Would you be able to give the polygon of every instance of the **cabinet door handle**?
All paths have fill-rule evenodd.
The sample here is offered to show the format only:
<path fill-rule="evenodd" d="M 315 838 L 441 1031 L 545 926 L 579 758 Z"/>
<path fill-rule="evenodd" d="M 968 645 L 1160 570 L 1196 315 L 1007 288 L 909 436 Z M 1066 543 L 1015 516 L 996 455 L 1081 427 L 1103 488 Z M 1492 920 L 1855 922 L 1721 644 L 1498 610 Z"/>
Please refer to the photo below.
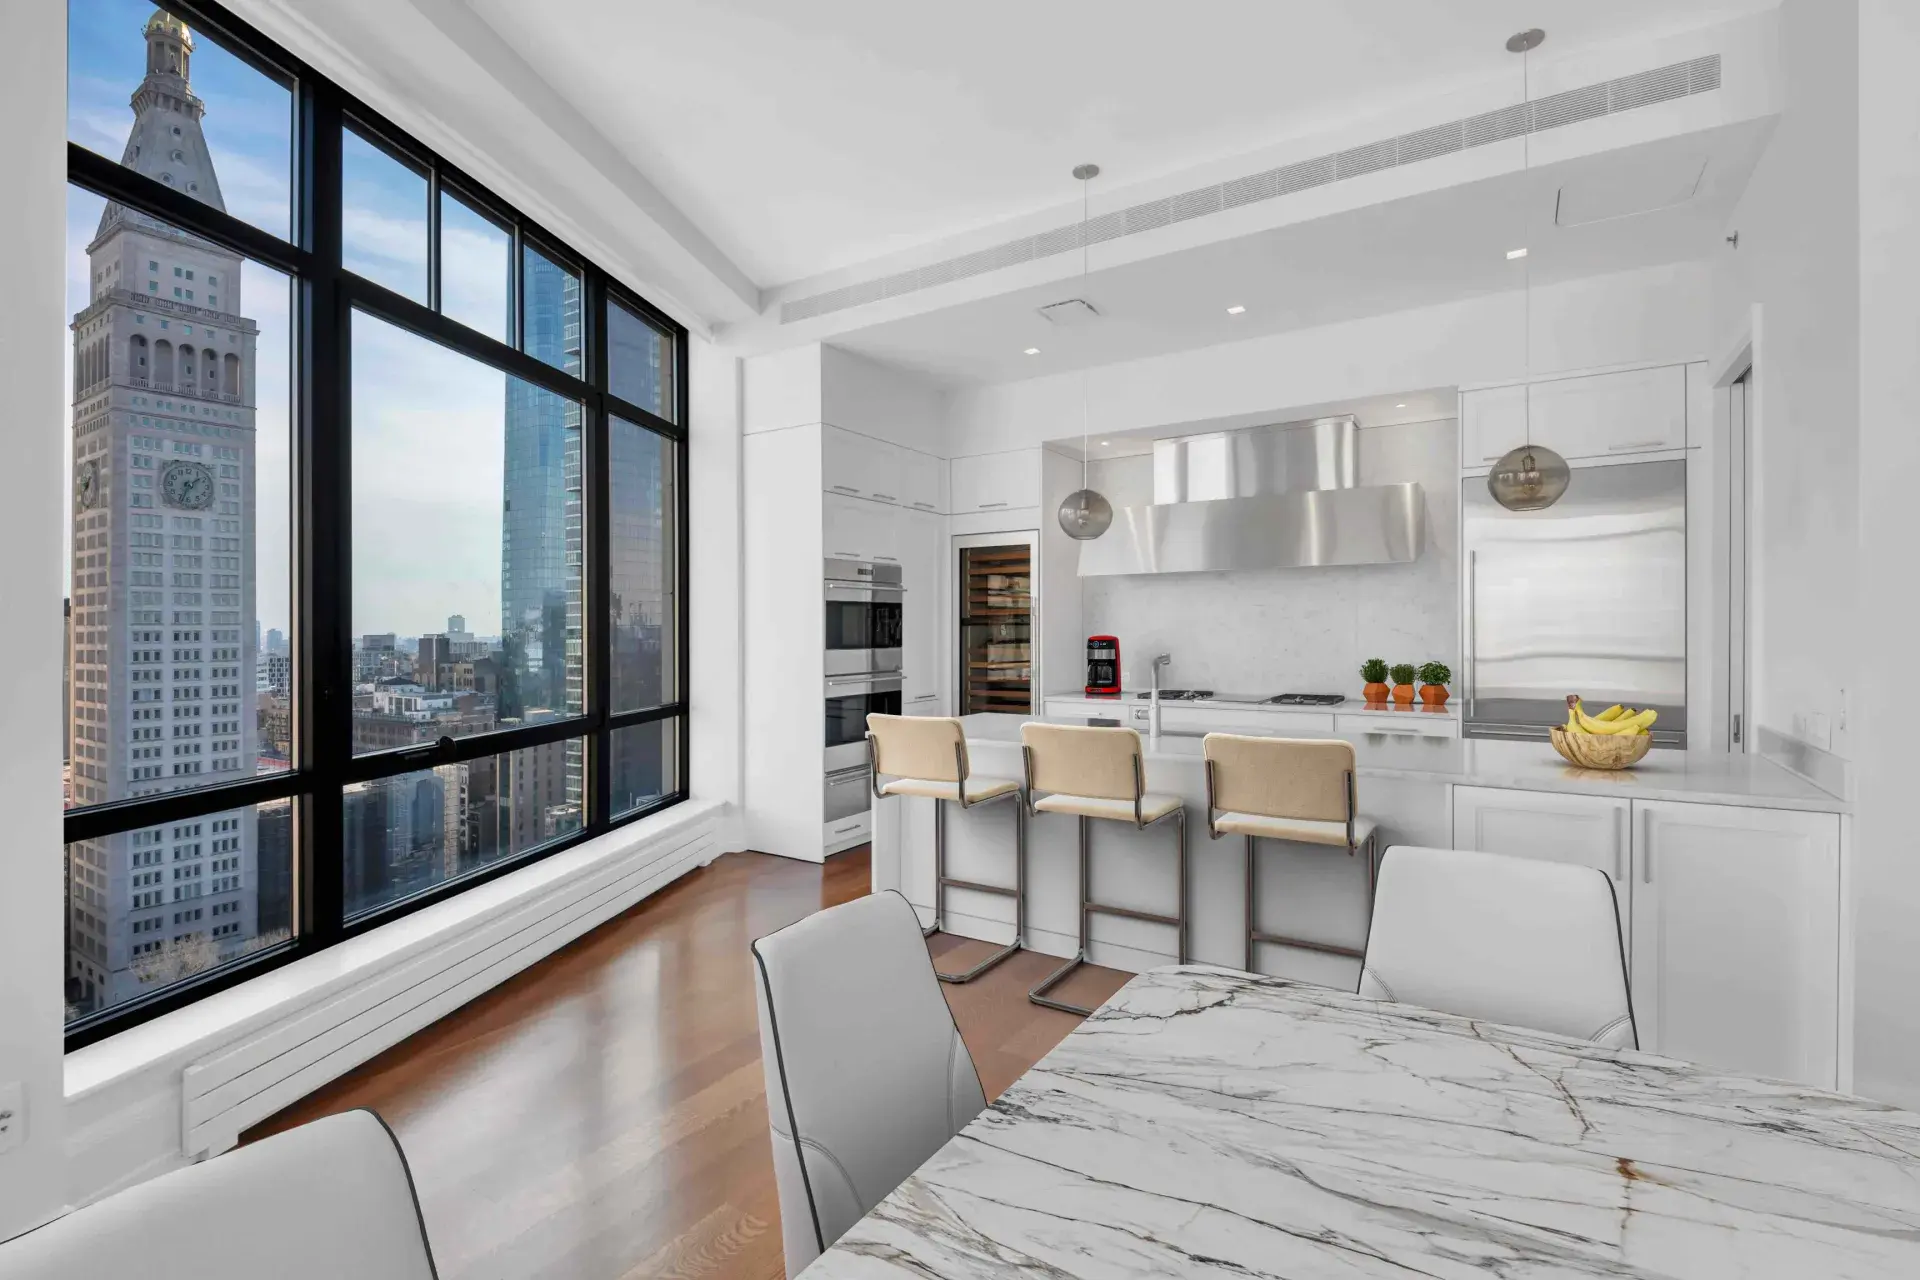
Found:
<path fill-rule="evenodd" d="M 887 501 L 897 501 L 897 498 L 893 495 L 875 492 L 871 496 L 876 499 Z"/>
<path fill-rule="evenodd" d="M 1668 444 L 1663 438 L 1645 441 L 1618 443 L 1608 446 L 1609 451 L 1623 451 L 1656 448 Z"/>
<path fill-rule="evenodd" d="M 835 484 L 830 487 L 833 491 L 857 496 L 861 492 L 856 488 L 839 484 Z"/>
<path fill-rule="evenodd" d="M 858 821 L 839 827 L 833 829 L 832 834 L 836 835 L 843 834 L 856 830 L 862 825 L 859 821 Z"/>
<path fill-rule="evenodd" d="M 1640 830 L 1642 837 L 1641 864 L 1643 884 L 1649 885 L 1653 884 L 1653 864 L 1651 838 L 1651 812 L 1641 814 Z"/>
<path fill-rule="evenodd" d="M 1009 505 L 1006 501 L 998 501 L 994 502 L 985 502 L 977 504 L 979 509 L 984 509 L 1003 508 Z"/>
<path fill-rule="evenodd" d="M 1628 847 L 1630 840 L 1627 829 L 1627 807 L 1623 805 L 1616 813 L 1615 833 L 1616 841 L 1615 866 L 1614 880 L 1617 884 L 1626 883 L 1630 877 L 1627 865 Z"/>
<path fill-rule="evenodd" d="M 928 510 L 930 511 L 934 509 L 934 504 L 923 501 L 916 501 L 911 504 L 914 508 Z"/>
<path fill-rule="evenodd" d="M 858 552 L 847 550 L 835 550 L 829 553 L 838 558 L 852 559 L 856 560 L 861 558 Z"/>
<path fill-rule="evenodd" d="M 917 695 L 910 701 L 917 702 L 922 702 L 935 700 L 939 695 L 936 693 L 927 693 L 925 694 Z"/>
<path fill-rule="evenodd" d="M 877 561 L 882 561 L 898 563 L 898 557 L 890 556 L 875 553 L 874 558 Z"/>
<path fill-rule="evenodd" d="M 1482 461 L 1489 462 L 1499 461 L 1505 454 L 1504 452 L 1497 454 L 1483 456 Z"/>

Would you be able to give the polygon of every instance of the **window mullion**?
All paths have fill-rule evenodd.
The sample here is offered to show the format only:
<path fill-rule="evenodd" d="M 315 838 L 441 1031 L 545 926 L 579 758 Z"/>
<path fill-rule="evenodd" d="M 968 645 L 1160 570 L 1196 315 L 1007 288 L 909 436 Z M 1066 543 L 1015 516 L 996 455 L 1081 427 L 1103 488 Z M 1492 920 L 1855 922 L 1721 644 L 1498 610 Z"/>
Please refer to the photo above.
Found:
<path fill-rule="evenodd" d="M 611 708 L 612 631 L 611 618 L 611 512 L 610 421 L 604 389 L 609 381 L 604 278 L 595 270 L 583 275 L 587 371 L 597 390 L 587 401 L 588 428 L 586 446 L 586 566 L 584 632 L 589 696 L 588 707 L 599 725 L 592 737 L 587 770 L 588 819 L 590 830 L 603 830 L 609 818 L 612 739 L 605 720 Z"/>

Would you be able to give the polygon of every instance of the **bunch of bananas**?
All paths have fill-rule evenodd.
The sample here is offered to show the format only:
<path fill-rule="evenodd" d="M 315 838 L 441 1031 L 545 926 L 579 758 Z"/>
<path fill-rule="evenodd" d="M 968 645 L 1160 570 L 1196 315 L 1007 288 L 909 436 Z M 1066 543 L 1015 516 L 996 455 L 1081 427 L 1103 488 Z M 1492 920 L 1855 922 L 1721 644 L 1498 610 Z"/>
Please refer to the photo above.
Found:
<path fill-rule="evenodd" d="M 1595 715 L 1587 714 L 1578 695 L 1567 695 L 1568 717 L 1564 727 L 1567 732 L 1622 736 L 1646 735 L 1657 718 L 1657 711 L 1650 709 L 1638 711 L 1616 704 Z"/>

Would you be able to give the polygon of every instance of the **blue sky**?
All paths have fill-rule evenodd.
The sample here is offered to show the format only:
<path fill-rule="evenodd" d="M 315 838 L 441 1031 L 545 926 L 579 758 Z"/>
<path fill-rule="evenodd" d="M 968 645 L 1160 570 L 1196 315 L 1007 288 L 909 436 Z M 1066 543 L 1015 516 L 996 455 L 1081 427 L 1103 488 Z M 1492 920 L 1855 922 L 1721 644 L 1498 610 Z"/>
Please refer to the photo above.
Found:
<path fill-rule="evenodd" d="M 470 629 L 484 635 L 498 630 L 504 375 L 384 324 L 363 318 L 354 324 L 354 631 L 438 632 L 452 613 L 465 613 Z M 289 222 L 290 99 L 286 90 L 202 37 L 191 65 L 191 86 L 207 107 L 203 125 L 229 213 L 284 236 Z M 260 325 L 257 378 L 257 611 L 263 627 L 289 629 L 290 607 L 288 280 L 276 272 L 248 262 L 242 272 L 242 312 Z M 145 72 L 144 26 L 153 6 L 133 0 L 71 0 L 69 7 L 69 138 L 119 160 L 133 120 L 129 99 Z M 348 171 L 347 265 L 404 293 L 423 272 L 426 238 L 424 184 L 402 167 L 365 153 Z M 482 220 L 450 210 L 443 236 L 445 312 L 503 338 L 508 263 L 505 238 Z M 104 203 L 89 193 L 70 187 L 67 246 L 69 314 L 83 310 L 88 298 L 88 245 Z"/>

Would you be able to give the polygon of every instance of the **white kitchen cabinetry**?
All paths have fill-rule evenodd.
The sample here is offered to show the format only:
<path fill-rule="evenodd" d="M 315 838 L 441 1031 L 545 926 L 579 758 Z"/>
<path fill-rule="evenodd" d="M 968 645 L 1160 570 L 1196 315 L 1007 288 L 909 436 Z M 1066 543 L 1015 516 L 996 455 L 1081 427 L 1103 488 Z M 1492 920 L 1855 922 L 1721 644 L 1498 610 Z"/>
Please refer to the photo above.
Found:
<path fill-rule="evenodd" d="M 1453 717 L 1419 712 L 1409 712 L 1404 714 L 1375 715 L 1341 714 L 1334 717 L 1334 732 L 1343 738 L 1380 733 L 1408 736 L 1451 738 L 1458 737 L 1458 723 Z"/>
<path fill-rule="evenodd" d="M 1779 1077 L 1832 1089 L 1838 1082 L 1840 947 L 1839 819 L 1836 815 L 1689 803 L 1633 802 L 1633 998 L 1642 1048 L 1743 1073 Z"/>
<path fill-rule="evenodd" d="M 899 455 L 903 471 L 901 479 L 900 500 L 902 506 L 930 514 L 943 514 L 947 511 L 946 492 L 946 462 L 942 459 L 913 450 L 901 449 Z"/>
<path fill-rule="evenodd" d="M 1670 366 L 1558 379 L 1464 392 L 1461 397 L 1461 465 L 1466 471 L 1488 466 L 1510 450 L 1529 441 L 1553 449 L 1570 460 L 1588 460 L 1687 447 L 1687 397 L 1685 365 Z"/>
<path fill-rule="evenodd" d="M 904 592 L 903 625 L 903 708 L 906 715 L 946 715 L 948 674 L 943 656 L 945 647 L 943 570 L 947 540 L 943 519 L 937 514 L 910 509 L 895 513 Z"/>
<path fill-rule="evenodd" d="M 822 487 L 826 492 L 896 504 L 900 504 L 904 477 L 903 450 L 888 443 L 826 425 L 822 430 Z"/>
<path fill-rule="evenodd" d="M 1685 365 L 1672 366 L 1535 383 L 1530 388 L 1533 440 L 1547 445 L 1571 459 L 1686 448 L 1687 399 Z"/>
<path fill-rule="evenodd" d="M 1613 885 L 1622 930 L 1631 928 L 1631 801 L 1605 797 L 1456 786 L 1453 790 L 1453 847 L 1589 867 L 1604 873 Z"/>
<path fill-rule="evenodd" d="M 905 514 L 889 504 L 827 492 L 823 497 L 823 548 L 828 558 L 900 563 L 902 559 L 899 520 Z"/>
<path fill-rule="evenodd" d="M 1025 449 L 952 459 L 949 468 L 952 513 L 957 515 L 985 511 L 1036 507 L 1040 502 L 1040 449 Z"/>

